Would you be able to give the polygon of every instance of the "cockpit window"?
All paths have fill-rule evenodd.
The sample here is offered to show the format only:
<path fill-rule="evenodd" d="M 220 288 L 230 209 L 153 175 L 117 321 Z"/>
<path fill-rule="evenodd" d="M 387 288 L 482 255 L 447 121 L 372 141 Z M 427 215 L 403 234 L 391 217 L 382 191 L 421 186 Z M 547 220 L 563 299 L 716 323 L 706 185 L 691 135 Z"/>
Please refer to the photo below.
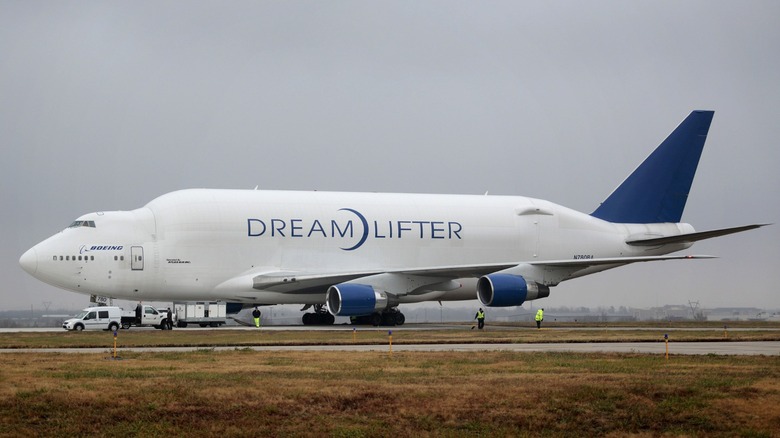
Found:
<path fill-rule="evenodd" d="M 95 228 L 95 221 L 77 220 L 72 223 L 68 228 L 84 227 L 88 227 Z"/>

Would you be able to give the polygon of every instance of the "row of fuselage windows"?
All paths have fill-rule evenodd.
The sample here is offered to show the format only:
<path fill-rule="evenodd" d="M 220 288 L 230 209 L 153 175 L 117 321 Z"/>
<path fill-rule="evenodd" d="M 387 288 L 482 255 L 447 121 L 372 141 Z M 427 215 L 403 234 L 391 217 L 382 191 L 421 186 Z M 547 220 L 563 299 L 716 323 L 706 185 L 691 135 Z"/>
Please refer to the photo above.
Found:
<path fill-rule="evenodd" d="M 53 256 L 53 261 L 94 261 L 94 255 L 86 256 L 61 256 L 63 255 L 57 256 Z M 114 261 L 124 261 L 124 255 L 118 256 L 114 255 Z"/>

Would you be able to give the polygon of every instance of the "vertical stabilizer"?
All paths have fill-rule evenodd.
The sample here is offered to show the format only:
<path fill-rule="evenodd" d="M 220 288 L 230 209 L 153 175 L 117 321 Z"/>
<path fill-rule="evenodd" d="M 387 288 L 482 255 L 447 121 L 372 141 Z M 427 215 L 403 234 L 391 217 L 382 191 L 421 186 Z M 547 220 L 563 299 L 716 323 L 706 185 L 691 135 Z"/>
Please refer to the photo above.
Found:
<path fill-rule="evenodd" d="M 715 111 L 693 111 L 639 166 L 591 215 L 610 222 L 621 223 L 651 223 L 680 222 L 709 128 Z"/>

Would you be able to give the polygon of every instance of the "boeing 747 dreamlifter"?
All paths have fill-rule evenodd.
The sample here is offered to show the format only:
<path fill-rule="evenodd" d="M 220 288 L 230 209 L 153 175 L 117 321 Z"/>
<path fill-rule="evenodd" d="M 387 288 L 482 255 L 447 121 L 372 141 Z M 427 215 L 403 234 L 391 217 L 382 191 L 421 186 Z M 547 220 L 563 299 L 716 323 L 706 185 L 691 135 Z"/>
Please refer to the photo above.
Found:
<path fill-rule="evenodd" d="M 707 257 L 668 254 L 688 248 L 696 241 L 757 228 L 762 224 L 698 232 L 681 218 L 714 112 L 694 110 L 626 180 L 591 214 L 581 213 L 547 201 L 524 197 L 496 196 L 196 189 L 177 191 L 160 196 L 143 207 L 130 211 L 96 212 L 79 217 L 69 227 L 29 249 L 19 260 L 24 270 L 45 283 L 79 293 L 131 300 L 182 301 L 218 300 L 245 306 L 299 303 L 315 311 L 304 315 L 304 324 L 332 324 L 335 316 L 366 316 L 375 323 L 404 324 L 404 315 L 396 309 L 400 303 L 478 299 L 486 306 L 515 306 L 544 297 L 560 282 L 636 262 Z"/>

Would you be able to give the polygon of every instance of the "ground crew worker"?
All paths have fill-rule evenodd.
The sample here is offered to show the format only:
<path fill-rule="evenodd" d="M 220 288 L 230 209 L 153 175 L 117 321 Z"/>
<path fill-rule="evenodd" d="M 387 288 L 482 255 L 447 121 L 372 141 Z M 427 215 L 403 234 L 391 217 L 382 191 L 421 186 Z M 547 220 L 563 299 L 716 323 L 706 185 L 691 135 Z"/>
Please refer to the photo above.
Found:
<path fill-rule="evenodd" d="M 476 320 L 477 318 L 478 324 L 478 328 L 481 330 L 484 326 L 485 314 L 482 308 L 479 308 L 478 312 L 475 315 Z"/>
<path fill-rule="evenodd" d="M 539 329 L 541 328 L 541 324 L 543 320 L 544 309 L 542 308 L 540 308 L 537 312 L 535 318 L 536 323 L 537 325 L 537 329 Z"/>
<path fill-rule="evenodd" d="M 260 323 L 261 313 L 257 307 L 256 306 L 252 313 L 252 314 L 256 328 L 260 328 Z"/>
<path fill-rule="evenodd" d="M 166 314 L 167 320 L 167 324 L 168 330 L 172 330 L 173 326 L 173 323 L 172 312 L 169 306 L 167 309 L 167 316 Z"/>

